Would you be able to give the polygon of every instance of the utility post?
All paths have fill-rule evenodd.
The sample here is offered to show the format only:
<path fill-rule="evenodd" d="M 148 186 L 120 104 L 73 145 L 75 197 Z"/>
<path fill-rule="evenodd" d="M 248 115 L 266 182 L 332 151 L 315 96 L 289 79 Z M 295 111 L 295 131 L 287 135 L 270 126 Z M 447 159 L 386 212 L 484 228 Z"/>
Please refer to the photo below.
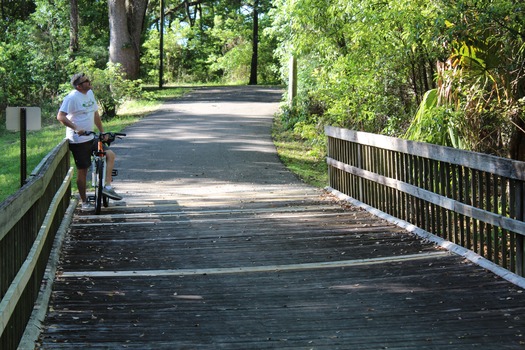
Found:
<path fill-rule="evenodd" d="M 292 53 L 289 62 L 288 86 L 288 99 L 289 109 L 293 109 L 295 101 L 297 94 L 297 59 L 293 52 L 293 48 L 291 51 Z M 290 19 L 290 28 L 292 31 L 294 30 L 293 21 L 294 20 Z M 296 1 L 292 0 L 292 13 L 295 7 L 295 2 Z"/>
<path fill-rule="evenodd" d="M 20 182 L 22 188 L 26 182 L 27 178 L 27 130 L 41 130 L 41 109 L 37 107 L 6 107 L 6 129 L 12 131 L 20 131 Z"/>
<path fill-rule="evenodd" d="M 297 95 L 297 61 L 296 57 L 292 55 L 290 58 L 289 65 L 289 72 L 288 93 L 288 97 L 289 107 L 292 109 L 295 98 Z"/>
<path fill-rule="evenodd" d="M 162 89 L 163 87 L 163 69 L 164 47 L 164 19 L 165 15 L 164 10 L 164 0 L 160 0 L 160 6 L 159 35 L 160 36 L 159 41 L 159 88 Z"/>

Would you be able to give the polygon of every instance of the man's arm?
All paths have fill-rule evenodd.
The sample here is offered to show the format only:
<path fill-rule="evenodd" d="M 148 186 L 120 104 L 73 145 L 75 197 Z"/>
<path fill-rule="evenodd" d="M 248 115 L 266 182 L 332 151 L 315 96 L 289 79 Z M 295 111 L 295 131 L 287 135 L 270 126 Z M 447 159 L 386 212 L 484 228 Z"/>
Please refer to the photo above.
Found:
<path fill-rule="evenodd" d="M 103 133 L 104 131 L 104 130 L 100 116 L 98 111 L 96 111 L 94 115 L 94 121 L 96 126 L 100 133 Z"/>
<path fill-rule="evenodd" d="M 57 115 L 57 120 L 62 124 L 65 126 L 70 128 L 77 132 L 80 135 L 84 133 L 84 130 L 78 130 L 76 125 L 70 120 L 67 117 L 67 113 L 60 111 L 59 111 Z"/>

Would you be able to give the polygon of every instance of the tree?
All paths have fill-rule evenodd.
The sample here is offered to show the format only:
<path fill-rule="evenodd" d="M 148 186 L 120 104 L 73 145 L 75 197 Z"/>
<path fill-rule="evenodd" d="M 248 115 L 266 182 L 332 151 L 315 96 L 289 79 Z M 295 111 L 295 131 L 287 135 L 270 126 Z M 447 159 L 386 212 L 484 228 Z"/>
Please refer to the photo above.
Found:
<path fill-rule="evenodd" d="M 434 106 L 426 104 L 425 113 L 418 113 L 422 118 L 413 121 L 412 130 L 421 130 L 420 135 L 424 138 L 435 138 L 435 134 L 443 134 L 439 138 L 449 145 L 480 152 L 504 156 L 525 161 L 525 18 L 521 3 L 503 0 L 496 2 L 481 2 L 466 0 L 443 0 L 441 17 L 440 39 L 448 50 L 448 58 L 439 64 L 437 73 L 438 88 Z"/>
<path fill-rule="evenodd" d="M 435 17 L 435 3 L 418 0 L 386 1 L 350 0 L 278 0 L 271 12 L 274 22 L 271 30 L 272 34 L 280 43 L 277 51 L 282 67 L 287 67 L 290 57 L 296 56 L 298 64 L 298 94 L 292 110 L 285 114 L 288 119 L 285 125 L 300 128 L 305 125 L 317 126 L 319 138 L 323 137 L 322 125 L 329 124 L 371 132 L 399 134 L 400 126 L 405 125 L 427 89 L 432 86 L 432 64 L 440 54 L 439 45 L 432 41 L 433 28 L 428 26 Z M 285 79 L 288 71 L 284 70 L 283 75 Z"/>
<path fill-rule="evenodd" d="M 267 83 L 278 81 L 275 65 L 279 63 L 272 57 L 276 42 L 268 39 L 262 33 L 270 23 L 267 12 L 270 6 L 270 0 L 257 0 L 254 6 L 254 0 L 243 1 L 235 0 L 214 0 L 210 1 L 194 0 L 166 1 L 164 34 L 165 46 L 165 77 L 172 81 L 220 81 L 224 83 L 256 83 L 261 80 Z M 158 58 L 159 25 L 151 25 L 158 22 L 158 1 L 151 0 L 149 12 L 149 28 L 156 28 L 147 32 L 147 39 L 144 45 L 144 55 L 142 59 L 143 69 L 152 80 L 156 79 Z"/>
<path fill-rule="evenodd" d="M 125 73 L 127 78 L 136 80 L 139 76 L 141 39 L 144 27 L 145 16 L 148 3 L 148 0 L 108 0 L 110 40 L 109 51 L 109 62 L 116 64 L 120 64 Z"/>
<path fill-rule="evenodd" d="M 250 74 L 249 83 L 251 85 L 257 85 L 257 77 L 258 71 L 257 67 L 258 61 L 258 51 L 259 35 L 258 6 L 259 2 L 258 0 L 254 0 L 252 22 L 253 20 L 252 31 L 252 54 Z"/>
<path fill-rule="evenodd" d="M 8 29 L 10 25 L 16 24 L 16 21 L 21 20 L 27 20 L 30 16 L 35 10 L 36 6 L 35 1 L 29 0 L 1 0 L 0 5 L 0 13 L 2 21 L 0 25 L 3 30 L 1 31 L 3 32 Z"/>
<path fill-rule="evenodd" d="M 46 0 L 36 0 L 32 1 L 3 1 L 1 10 L 6 17 L 2 18 L 0 36 L 0 110 L 7 105 L 19 106 L 34 105 L 44 108 L 52 104 L 56 108 L 52 99 L 57 94 L 58 86 L 67 79 L 68 72 L 64 68 L 68 63 L 68 51 L 69 17 L 69 0 L 55 0 L 53 4 Z"/>
<path fill-rule="evenodd" d="M 401 0 L 397 1 L 341 0 L 276 0 L 272 14 L 274 21 L 271 31 L 279 43 L 277 52 L 284 68 L 292 55 L 298 58 L 299 88 L 297 98 L 291 109 L 283 113 L 286 125 L 298 132 L 316 125 L 318 134 L 322 136 L 322 125 L 329 124 L 365 131 L 409 136 L 415 139 L 525 160 L 525 20 L 522 2 L 511 0 L 486 1 L 468 0 Z"/>
<path fill-rule="evenodd" d="M 78 0 L 70 0 L 70 41 L 69 48 L 71 55 L 77 52 L 79 48 L 79 21 L 78 4 Z"/>

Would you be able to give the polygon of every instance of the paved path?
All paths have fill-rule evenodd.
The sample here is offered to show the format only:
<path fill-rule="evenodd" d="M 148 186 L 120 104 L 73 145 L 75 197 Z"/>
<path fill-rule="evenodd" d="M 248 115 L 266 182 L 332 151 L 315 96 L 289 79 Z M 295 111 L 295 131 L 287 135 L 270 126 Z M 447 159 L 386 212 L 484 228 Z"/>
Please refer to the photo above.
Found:
<path fill-rule="evenodd" d="M 303 184 L 287 171 L 279 161 L 270 137 L 272 118 L 280 99 L 280 90 L 255 87 L 199 89 L 183 99 L 166 104 L 163 109 L 127 130 L 129 137 L 114 146 L 119 158 L 118 191 L 126 196 L 125 200 L 103 210 L 103 215 L 94 216 L 77 213 L 65 242 L 60 266 L 38 349 L 479 349 L 515 349 L 523 347 L 525 296 L 522 290 L 482 269 L 421 241 L 412 235 L 359 209 L 343 205 L 321 191 Z"/>

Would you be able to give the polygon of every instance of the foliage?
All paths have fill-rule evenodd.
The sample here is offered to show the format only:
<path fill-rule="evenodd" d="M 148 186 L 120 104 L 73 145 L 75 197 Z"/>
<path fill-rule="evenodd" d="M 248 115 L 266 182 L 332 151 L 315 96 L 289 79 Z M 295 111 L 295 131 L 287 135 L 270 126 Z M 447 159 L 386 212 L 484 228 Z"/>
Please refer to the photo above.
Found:
<path fill-rule="evenodd" d="M 107 63 L 106 69 L 100 69 L 95 67 L 95 63 L 92 59 L 85 60 L 81 59 L 77 59 L 70 64 L 69 70 L 75 72 L 83 72 L 90 78 L 92 87 L 101 109 L 101 115 L 107 119 L 115 117 L 118 109 L 123 103 L 132 98 L 145 97 L 149 94 L 141 90 L 141 80 L 135 80 L 133 81 L 125 79 L 125 75 L 118 64 Z M 73 88 L 68 82 L 62 85 L 63 97 Z"/>
<path fill-rule="evenodd" d="M 163 77 L 166 82 L 185 82 L 187 79 L 185 68 L 179 64 L 182 60 L 182 52 L 183 48 L 181 44 L 184 38 L 184 31 L 179 22 L 174 22 L 166 31 L 164 35 L 164 72 Z M 141 59 L 141 67 L 143 74 L 145 80 L 151 82 L 159 82 L 159 76 L 160 33 L 155 29 L 148 32 L 147 39 L 143 45 L 144 54 Z"/>
<path fill-rule="evenodd" d="M 54 10 L 49 6 L 38 6 L 33 13 L 30 13 L 24 21 L 20 20 L 7 28 L 5 32 L 0 33 L 0 109 L 5 110 L 6 105 L 17 106 L 25 106 L 32 105 L 46 108 L 52 101 L 48 98 L 56 92 L 59 82 L 63 80 L 61 73 L 63 64 L 67 61 L 66 47 L 60 37 L 67 32 L 62 29 L 68 27 L 60 13 Z"/>
<path fill-rule="evenodd" d="M 438 89 L 431 89 L 425 94 L 417 112 L 409 128 L 404 136 L 408 139 L 458 148 L 466 148 L 463 139 L 458 136 L 458 126 L 457 124 L 460 119 L 460 114 L 447 106 L 438 106 Z"/>
<path fill-rule="evenodd" d="M 125 83 L 114 67 L 107 67 L 109 34 L 108 6 L 106 1 L 78 0 L 79 17 L 78 50 L 70 51 L 69 0 L 24 0 L 18 1 L 2 2 L 3 21 L 0 36 L 0 110 L 5 110 L 6 105 L 36 105 L 43 108 L 46 122 L 53 122 L 57 104 L 70 76 L 81 69 L 96 77 L 95 88 L 107 115 L 112 115 L 129 93 L 136 93 L 138 84 Z M 244 82 L 248 80 L 251 50 L 253 1 L 242 2 L 230 0 L 216 0 L 209 2 L 184 0 L 183 2 L 166 0 L 165 43 L 165 82 Z M 158 82 L 159 44 L 159 0 L 150 0 L 143 36 L 142 57 L 142 77 L 148 82 Z M 259 63 L 260 81 L 266 83 L 278 81 L 276 63 L 272 53 L 276 44 L 275 40 L 262 40 L 259 49 Z M 270 0 L 258 1 L 259 19 L 262 29 L 270 23 L 267 14 Z"/>
<path fill-rule="evenodd" d="M 197 82 L 244 83 L 248 81 L 252 51 L 253 3 L 228 0 L 213 0 L 215 1 L 174 2 L 166 1 L 166 18 L 164 28 L 164 80 L 168 83 Z M 150 1 L 149 21 L 153 24 L 152 30 L 148 31 L 143 47 L 144 54 L 141 59 L 143 75 L 149 83 L 158 81 L 159 45 L 159 26 L 155 11 L 158 7 L 158 1 Z M 273 53 L 277 42 L 260 35 L 258 75 L 262 83 L 272 83 L 279 80 Z M 259 25 L 263 29 L 271 24 L 267 14 L 270 4 L 269 0 L 259 1 Z"/>
<path fill-rule="evenodd" d="M 250 64 L 251 60 L 251 50 L 250 29 L 244 26 L 245 19 L 239 12 L 235 15 L 225 19 L 220 16 L 216 16 L 214 22 L 214 26 L 210 31 L 211 36 L 221 43 L 221 51 L 209 57 L 210 69 L 215 72 L 220 72 L 224 80 L 235 83 L 245 83 L 249 75 Z"/>
<path fill-rule="evenodd" d="M 485 152 L 502 154 L 519 134 L 513 132 L 523 119 L 523 110 L 519 102 L 523 99 L 525 87 L 524 31 L 525 21 L 522 3 L 509 0 L 490 2 L 471 0 L 439 0 L 435 1 L 409 0 L 378 2 L 359 0 L 276 0 L 272 11 L 273 25 L 266 30 L 280 43 L 276 52 L 281 62 L 283 79 L 287 80 L 287 63 L 292 55 L 298 59 L 298 94 L 292 105 L 283 111 L 283 123 L 292 129 L 304 129 L 305 123 L 315 127 L 318 133 L 312 138 L 322 138 L 322 128 L 318 126 L 325 123 L 364 131 L 402 135 L 423 141 L 443 144 Z"/>
<path fill-rule="evenodd" d="M 109 26 L 107 1 L 77 0 L 79 3 L 79 11 L 80 21 L 79 48 L 78 52 L 70 53 L 72 55 L 71 59 L 78 57 L 91 59 L 95 62 L 95 66 L 102 69 L 105 67 L 109 59 L 108 45 L 109 39 Z"/>
<path fill-rule="evenodd" d="M 203 31 L 197 26 L 191 27 L 186 23 L 177 19 L 172 22 L 168 28 L 165 28 L 164 39 L 164 73 L 163 77 L 166 83 L 178 83 L 205 82 L 218 80 L 218 76 L 213 74 L 209 68 L 208 57 L 214 53 L 217 48 L 210 43 L 211 39 L 207 32 Z M 156 28 L 148 32 L 147 37 L 143 45 L 145 52 L 141 60 L 141 64 L 144 78 L 147 82 L 158 82 L 159 78 L 160 33 Z"/>
<path fill-rule="evenodd" d="M 274 18 L 273 26 L 268 31 L 281 42 L 277 52 L 284 67 L 291 54 L 298 58 L 299 90 L 295 106 L 298 115 L 307 115 L 314 111 L 318 119 L 329 124 L 373 132 L 381 132 L 386 129 L 395 132 L 400 117 L 406 119 L 416 108 L 420 92 L 431 85 L 428 59 L 440 55 L 440 50 L 430 39 L 432 33 L 424 28 L 423 24 L 433 18 L 433 3 L 408 1 L 380 3 L 376 4 L 358 0 L 347 1 L 303 0 L 292 1 L 280 0 L 271 14 Z"/>
<path fill-rule="evenodd" d="M 523 51 L 525 35 L 524 15 L 520 4 L 504 1 L 493 3 L 483 3 L 466 0 L 444 2 L 443 13 L 444 25 L 440 33 L 449 50 L 449 56 L 445 63 L 438 63 L 437 82 L 438 80 L 437 100 L 433 108 L 426 108 L 427 124 L 433 119 L 432 127 L 420 128 L 427 131 L 427 135 L 423 135 L 423 139 L 436 130 L 438 122 L 443 126 L 440 131 L 443 136 L 446 132 L 446 123 L 438 118 L 444 109 L 457 116 L 449 121 L 448 133 L 453 136 L 449 138 L 454 146 L 476 151 L 504 156 L 508 154 L 513 142 L 512 136 L 520 138 L 521 130 L 518 134 L 513 132 L 518 121 L 523 118 L 523 108 L 519 101 L 525 97 L 525 56 Z M 413 124 L 421 124 L 420 120 L 414 119 Z M 514 153 L 513 158 L 524 157 Z M 410 136 L 414 139 L 422 139 L 414 135 Z"/>
<path fill-rule="evenodd" d="M 166 14 L 164 25 L 164 78 L 166 83 L 197 82 L 248 83 L 252 54 L 254 15 L 257 9 L 260 28 L 258 58 L 258 82 L 273 83 L 288 80 L 288 62 L 292 55 L 298 59 L 299 92 L 292 104 L 283 109 L 283 125 L 313 144 L 322 144 L 325 124 L 416 139 L 502 155 L 513 149 L 512 157 L 525 159 L 525 116 L 525 14 L 522 3 L 512 0 L 485 1 L 471 0 L 401 0 L 397 1 L 341 0 L 236 0 L 188 1 L 165 0 Z M 126 99 L 140 92 L 140 80 L 132 83 L 124 81 L 118 67 L 108 66 L 109 23 L 107 1 L 78 0 L 80 21 L 78 51 L 69 53 L 69 0 L 64 0 L 2 1 L 3 19 L 0 35 L 0 107 L 3 111 L 7 105 L 37 105 L 43 107 L 45 119 L 54 120 L 59 95 L 64 92 L 70 75 L 82 69 L 94 77 L 94 86 L 106 115 L 111 116 Z M 141 52 L 142 78 L 147 82 L 158 83 L 159 43 L 159 0 L 149 0 Z"/>
<path fill-rule="evenodd" d="M 5 110 L 6 105 L 17 106 L 38 106 L 42 108 L 43 120 L 44 124 L 54 123 L 57 109 L 56 98 L 60 91 L 60 85 L 69 80 L 69 76 L 75 72 L 68 69 L 71 60 L 71 56 L 68 50 L 69 36 L 69 0 L 55 0 L 51 2 L 46 0 L 29 1 L 3 3 L 5 12 L 9 17 L 3 22 L 5 31 L 0 33 L 0 110 Z M 94 2 L 87 0 L 80 0 L 79 4 L 83 16 L 81 42 L 81 51 L 75 54 L 86 59 L 93 59 L 99 67 L 104 68 L 107 61 L 107 41 L 103 42 L 107 35 L 107 25 L 99 25 L 107 21 L 107 7 L 99 2 Z M 4 126 L 3 115 L 0 119 L 0 129 Z M 13 14 L 20 10 L 23 16 Z M 101 46 L 106 52 L 102 53 Z M 101 14 L 101 9 L 106 9 Z"/>

